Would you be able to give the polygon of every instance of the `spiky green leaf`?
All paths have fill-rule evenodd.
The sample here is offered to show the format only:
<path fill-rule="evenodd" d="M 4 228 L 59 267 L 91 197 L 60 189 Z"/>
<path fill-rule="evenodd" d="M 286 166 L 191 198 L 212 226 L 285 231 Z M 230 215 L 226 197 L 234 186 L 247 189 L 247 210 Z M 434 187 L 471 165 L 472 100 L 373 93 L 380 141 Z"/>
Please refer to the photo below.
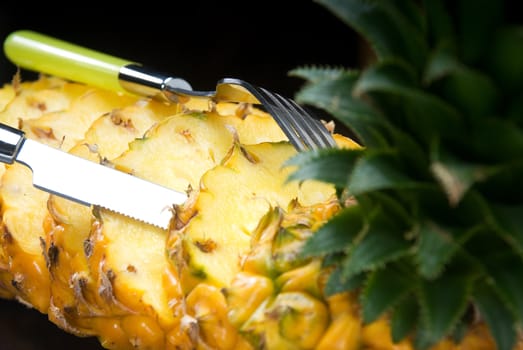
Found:
<path fill-rule="evenodd" d="M 421 276 L 427 279 L 433 279 L 439 276 L 445 266 L 452 258 L 460 248 L 463 243 L 469 236 L 473 234 L 474 230 L 470 230 L 466 231 L 462 229 L 444 227 L 433 222 L 422 221 L 419 226 L 418 231 L 418 244 L 416 248 L 416 260 L 418 264 L 418 270 Z"/>
<path fill-rule="evenodd" d="M 415 296 L 411 294 L 407 294 L 395 307 L 391 317 L 391 333 L 392 339 L 395 343 L 399 342 L 409 335 L 414 330 L 419 318 L 419 305 Z"/>
<path fill-rule="evenodd" d="M 413 225 L 413 219 L 412 214 L 408 205 L 400 200 L 393 192 L 380 191 L 376 191 L 358 198 L 358 204 L 363 208 L 362 210 L 367 212 L 368 220 L 374 220 L 374 213 L 377 212 L 382 216 L 382 220 L 389 220 L 391 224 L 390 226 L 391 230 L 410 231 Z"/>
<path fill-rule="evenodd" d="M 423 75 L 422 80 L 424 84 L 428 86 L 439 80 L 460 69 L 461 64 L 456 56 L 448 51 L 445 47 L 441 47 L 436 49 L 431 55 L 428 62 Z"/>
<path fill-rule="evenodd" d="M 434 344 L 449 334 L 465 311 L 470 295 L 472 287 L 472 279 L 468 276 L 464 276 L 447 273 L 434 280 L 424 280 L 419 291 L 419 297 L 422 313 L 422 327 L 417 333 L 416 344 L 422 349 Z"/>
<path fill-rule="evenodd" d="M 357 196 L 374 190 L 389 189 L 412 188 L 421 186 L 423 185 L 407 176 L 401 167 L 395 154 L 388 152 L 367 152 L 364 156 L 359 159 L 353 169 L 348 182 L 348 188 L 350 193 Z"/>
<path fill-rule="evenodd" d="M 481 257 L 481 262 L 484 266 L 488 274 L 489 278 L 493 281 L 494 287 L 508 308 L 519 321 L 523 320 L 523 295 L 521 292 L 523 289 L 523 262 L 520 257 L 512 254 L 508 251 L 493 255 Z"/>
<path fill-rule="evenodd" d="M 495 340 L 499 350 L 513 350 L 516 340 L 515 319 L 505 304 L 499 297 L 492 287 L 485 283 L 478 283 L 476 286 L 473 297 L 482 317 L 486 321 L 491 333 Z"/>
<path fill-rule="evenodd" d="M 325 294 L 329 296 L 339 293 L 356 290 L 362 286 L 367 276 L 363 273 L 352 276 L 348 278 L 344 277 L 341 268 L 338 267 L 333 270 L 328 279 L 325 288 Z"/>
<path fill-rule="evenodd" d="M 386 60 L 376 64 L 362 72 L 361 76 L 354 88 L 356 95 L 371 95 L 373 102 L 379 104 L 383 104 L 382 108 L 387 110 L 385 114 L 389 121 L 398 127 L 417 136 L 416 140 L 421 143 L 429 143 L 434 139 L 444 136 L 449 137 L 460 135 L 464 127 L 463 118 L 453 105 L 433 94 L 424 91 L 411 80 L 411 73 L 402 65 L 395 61 Z"/>
<path fill-rule="evenodd" d="M 477 118 L 489 116 L 495 111 L 499 98 L 499 92 L 495 81 L 488 75 L 484 72 L 474 68 L 465 66 L 458 58 L 455 53 L 451 53 L 447 47 L 443 46 L 437 48 L 429 60 L 426 67 L 423 79 L 425 84 L 432 84 L 434 89 L 439 92 L 440 96 L 456 107 L 462 113 L 466 115 L 470 118 Z"/>
<path fill-rule="evenodd" d="M 408 254 L 409 245 L 402 231 L 392 223 L 380 211 L 370 219 L 366 230 L 360 239 L 355 241 L 349 250 L 346 259 L 342 262 L 343 276 L 347 278 L 364 271 L 374 270 L 388 263 L 396 260 Z"/>
<path fill-rule="evenodd" d="M 321 227 L 317 231 L 317 232 L 306 241 L 302 249 L 302 254 L 307 257 L 312 256 L 321 256 L 332 253 L 339 252 L 343 252 L 350 246 L 352 242 L 360 233 L 364 226 L 364 214 L 360 206 L 354 205 L 343 209 Z"/>
<path fill-rule="evenodd" d="M 396 305 L 413 287 L 413 283 L 406 271 L 398 269 L 393 263 L 383 268 L 376 270 L 371 273 L 365 285 L 361 295 L 362 312 L 363 322 L 369 323 L 374 321 Z"/>
<path fill-rule="evenodd" d="M 360 73 L 356 71 L 349 71 L 343 68 L 339 67 L 332 67 L 328 66 L 324 67 L 316 66 L 308 66 L 306 67 L 299 67 L 289 71 L 288 75 L 292 77 L 296 77 L 301 78 L 305 80 L 309 83 L 318 83 L 322 81 L 338 79 L 341 75 L 346 74 L 352 74 L 355 76 Z"/>
<path fill-rule="evenodd" d="M 339 188 L 343 188 L 347 185 L 348 179 L 348 175 L 351 171 L 356 161 L 361 154 L 363 150 L 354 150 L 335 148 L 330 148 L 326 149 L 320 149 L 308 152 L 300 152 L 285 162 L 284 166 L 296 166 L 296 170 L 289 175 L 287 181 L 299 181 L 313 179 L 332 184 Z"/>
<path fill-rule="evenodd" d="M 509 205 L 496 203 L 492 203 L 491 208 L 501 235 L 512 248 L 523 258 L 523 204 L 515 205 Z"/>
<path fill-rule="evenodd" d="M 297 102 L 310 105 L 326 111 L 352 131 L 365 146 L 385 146 L 387 142 L 382 133 L 386 123 L 380 114 L 370 106 L 362 101 L 352 97 L 352 89 L 358 77 L 353 73 L 345 73 L 334 79 L 328 79 L 305 85 L 295 96 Z"/>
<path fill-rule="evenodd" d="M 430 178 L 429 165 L 429 156 L 427 151 L 423 148 L 421 144 L 414 139 L 412 135 L 396 127 L 390 127 L 389 130 L 391 142 L 394 146 L 405 167 L 407 173 L 411 174 L 416 178 L 428 180 Z"/>
<path fill-rule="evenodd" d="M 433 146 L 431 154 L 431 162 L 430 169 L 446 194 L 450 205 L 454 207 L 458 204 L 470 188 L 476 183 L 484 180 L 498 171 L 498 167 L 472 163 L 462 159 L 458 159 L 449 152 L 437 146 Z"/>
<path fill-rule="evenodd" d="M 494 113 L 499 99 L 498 90 L 491 78 L 482 72 L 471 68 L 460 65 L 457 69 L 450 73 L 438 82 L 442 97 L 452 104 L 459 110 L 470 118 L 478 118 L 490 116 Z"/>
<path fill-rule="evenodd" d="M 492 163 L 513 162 L 517 160 L 521 163 L 521 156 L 523 153 L 523 129 L 516 126 L 513 122 L 507 120 L 491 117 L 493 118 L 483 118 L 474 122 L 468 129 L 467 133 L 460 141 L 459 145 L 471 155 L 486 162 Z"/>

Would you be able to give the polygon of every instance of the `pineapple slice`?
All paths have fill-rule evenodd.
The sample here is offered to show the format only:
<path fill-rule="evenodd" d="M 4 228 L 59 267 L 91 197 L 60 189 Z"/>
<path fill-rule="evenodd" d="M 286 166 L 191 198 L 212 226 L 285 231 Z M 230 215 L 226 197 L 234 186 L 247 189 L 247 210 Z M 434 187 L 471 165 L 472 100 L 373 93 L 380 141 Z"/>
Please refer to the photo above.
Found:
<path fill-rule="evenodd" d="M 42 253 L 41 245 L 44 238 L 43 223 L 47 210 L 48 194 L 32 187 L 32 174 L 30 170 L 18 164 L 4 167 L 0 191 L 3 238 L 2 243 L 4 260 L 2 264 L 8 267 L 9 272 L 1 275 L 3 285 L 13 285 L 17 290 L 17 297 L 41 311 L 46 313 L 49 305 L 49 282 L 46 258 Z M 113 93 L 90 89 L 80 84 L 65 83 L 61 80 L 43 78 L 33 84 L 21 84 L 17 94 L 0 114 L 0 122 L 20 127 L 26 132 L 26 136 L 40 142 L 67 150 L 75 139 L 82 137 L 85 131 L 104 109 L 113 108 L 129 101 L 129 97 L 120 97 Z M 82 122 L 74 122 L 78 118 Z"/>
<path fill-rule="evenodd" d="M 16 94 L 16 92 L 14 86 L 10 84 L 6 84 L 0 88 L 0 112 L 4 110 L 7 105 L 15 98 Z"/>
<path fill-rule="evenodd" d="M 90 271 L 87 258 L 91 253 L 87 244 L 94 218 L 90 208 L 56 196 L 51 196 L 48 203 L 50 214 L 47 221 L 45 249 L 47 253 L 52 280 L 51 287 L 53 297 L 50 317 L 66 329 L 79 334 L 93 334 L 90 318 L 109 312 L 104 306 L 105 302 L 97 297 L 98 293 L 90 295 L 86 286 L 92 283 L 94 287 L 96 283 Z M 180 106 L 176 105 L 167 106 L 144 100 L 125 107 L 112 110 L 104 114 L 95 121 L 85 135 L 85 139 L 77 143 L 69 152 L 96 162 L 101 162 L 114 158 L 127 150 L 129 142 L 140 137 L 150 128 L 168 116 L 180 112 Z M 113 325 L 114 319 L 103 320 L 96 318 L 96 324 L 102 328 L 108 323 Z M 84 318 L 82 322 L 78 322 L 79 317 Z"/>
<path fill-rule="evenodd" d="M 275 142 L 288 140 L 286 136 L 270 114 L 254 108 L 250 104 L 240 103 L 219 103 L 216 107 L 216 112 L 226 119 L 226 123 L 235 129 L 239 138 L 240 144 L 255 144 L 265 142 Z"/>
<path fill-rule="evenodd" d="M 228 128 L 221 117 L 215 113 L 207 113 L 195 111 L 173 116 L 168 118 L 144 135 L 144 137 L 136 140 L 131 144 L 128 151 L 113 161 L 114 166 L 118 169 L 180 191 L 185 191 L 192 187 L 197 187 L 201 177 L 206 171 L 219 163 L 233 143 L 234 135 L 233 131 Z"/>
<path fill-rule="evenodd" d="M 2 224 L 2 233 L 0 241 L 5 259 L 3 263 L 9 273 L 2 274 L 2 285 L 7 286 L 7 291 L 17 296 L 18 300 L 33 306 L 41 312 L 46 312 L 49 304 L 49 276 L 42 250 L 40 238 L 44 236 L 42 230 L 42 223 L 47 213 L 46 202 L 49 195 L 33 187 L 32 182 L 32 172 L 26 167 L 19 164 L 13 164 L 5 172 L 2 178 L 2 184 L 0 188 Z"/>
<path fill-rule="evenodd" d="M 87 88 L 81 85 L 67 83 L 63 80 L 57 78 L 42 76 L 39 80 L 32 82 L 16 83 L 4 87 L 4 93 L 9 99 L 0 113 L 0 121 L 11 126 L 15 127 L 19 126 L 20 120 L 36 119 L 46 113 L 62 111 L 69 109 L 71 100 L 86 92 Z"/>
<path fill-rule="evenodd" d="M 197 283 L 205 282 L 220 287 L 228 285 L 240 267 L 240 256 L 246 253 L 250 247 L 251 235 L 260 220 L 273 205 L 287 207 L 292 200 L 303 201 L 301 194 L 312 192 L 323 195 L 319 200 L 325 200 L 334 194 L 334 187 L 323 183 L 307 182 L 300 185 L 296 183 L 285 183 L 291 168 L 283 169 L 283 162 L 296 153 L 290 143 L 280 143 L 265 143 L 254 145 L 242 145 L 236 142 L 220 165 L 211 170 L 204 175 L 194 201 L 190 201 L 178 211 L 175 226 L 168 243 L 168 248 L 175 264 L 182 275 L 182 282 L 187 292 Z M 180 254 L 180 241 L 183 247 L 183 254 Z"/>

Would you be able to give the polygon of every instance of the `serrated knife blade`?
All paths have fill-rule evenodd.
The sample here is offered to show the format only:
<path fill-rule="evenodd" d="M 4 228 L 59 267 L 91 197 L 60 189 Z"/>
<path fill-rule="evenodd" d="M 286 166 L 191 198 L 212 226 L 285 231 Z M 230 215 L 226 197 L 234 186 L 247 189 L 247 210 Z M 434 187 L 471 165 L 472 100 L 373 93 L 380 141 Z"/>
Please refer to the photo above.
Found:
<path fill-rule="evenodd" d="M 48 192 L 88 206 L 99 206 L 135 219 L 164 229 L 168 229 L 172 214 L 172 205 L 185 203 L 188 194 L 176 191 L 157 184 L 103 165 L 99 164 L 27 138 L 22 131 L 0 123 L 0 161 L 11 165 L 15 161 L 27 166 L 33 171 L 33 186 Z"/>

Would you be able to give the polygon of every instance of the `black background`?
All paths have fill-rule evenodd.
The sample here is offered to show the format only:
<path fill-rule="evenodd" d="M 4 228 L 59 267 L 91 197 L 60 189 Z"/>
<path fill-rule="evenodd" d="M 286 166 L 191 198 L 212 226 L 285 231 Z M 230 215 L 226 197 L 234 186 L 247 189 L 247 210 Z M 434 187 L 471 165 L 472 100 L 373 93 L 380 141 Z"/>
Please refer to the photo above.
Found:
<path fill-rule="evenodd" d="M 187 79 L 195 89 L 204 90 L 214 89 L 216 82 L 222 77 L 236 77 L 291 97 L 304 81 L 286 75 L 290 70 L 299 66 L 310 65 L 355 67 L 358 57 L 355 33 L 323 7 L 311 1 L 272 0 L 259 2 L 195 1 L 148 2 L 119 4 L 111 1 L 99 4 L 88 1 L 69 2 L 58 6 L 48 2 L 26 4 L 16 0 L 0 4 L 0 41 L 14 30 L 30 29 L 109 54 L 138 62 Z M 101 349 L 97 339 L 82 339 L 62 332 L 43 315 L 16 302 L 0 300 L 0 350 L 75 349 Z M 17 68 L 1 53 L 0 58 L 0 79 L 3 84 L 10 81 Z M 35 73 L 22 70 L 22 79 L 29 80 L 36 77 Z"/>

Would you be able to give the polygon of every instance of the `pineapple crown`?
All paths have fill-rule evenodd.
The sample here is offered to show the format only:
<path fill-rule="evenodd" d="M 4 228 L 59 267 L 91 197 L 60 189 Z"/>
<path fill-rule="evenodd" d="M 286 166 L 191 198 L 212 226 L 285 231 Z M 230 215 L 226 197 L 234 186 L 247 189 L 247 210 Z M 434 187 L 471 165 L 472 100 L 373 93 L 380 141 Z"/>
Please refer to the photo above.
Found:
<path fill-rule="evenodd" d="M 442 1 L 438 0 L 317 0 L 325 7 L 360 34 L 374 51 L 375 61 L 360 69 L 300 67 L 289 73 L 306 81 L 296 96 L 297 101 L 323 109 L 354 133 L 363 146 L 359 149 L 325 149 L 300 153 L 287 163 L 297 166 L 290 180 L 315 179 L 334 184 L 342 200 L 352 197 L 357 204 L 347 206 L 318 230 L 305 244 L 302 255 L 320 258 L 333 269 L 326 287 L 327 295 L 352 289 L 360 294 L 362 318 L 367 323 L 385 315 L 390 318 L 392 337 L 395 342 L 412 335 L 417 348 L 426 348 L 447 336 L 459 338 L 470 324 L 480 319 L 485 321 L 499 349 L 508 350 L 514 346 L 523 317 L 523 162 L 523 28 L 508 21 L 503 1 L 477 0 Z"/>

